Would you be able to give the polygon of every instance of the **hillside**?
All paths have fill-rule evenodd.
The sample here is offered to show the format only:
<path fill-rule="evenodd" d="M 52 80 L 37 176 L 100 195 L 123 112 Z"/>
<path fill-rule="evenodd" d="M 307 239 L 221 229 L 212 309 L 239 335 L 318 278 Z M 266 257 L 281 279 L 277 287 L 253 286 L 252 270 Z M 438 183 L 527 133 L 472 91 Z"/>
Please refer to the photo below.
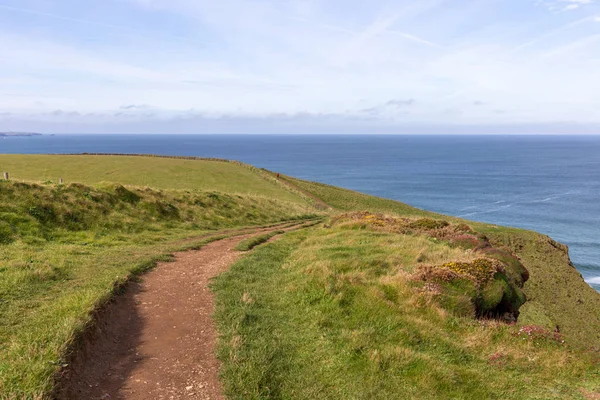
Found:
<path fill-rule="evenodd" d="M 0 168 L 13 171 L 15 166 L 25 166 L 30 175 L 11 174 L 11 181 L 0 181 L 0 398 L 10 397 L 23 398 L 42 396 L 52 390 L 54 373 L 59 370 L 71 345 L 90 322 L 93 311 L 113 296 L 117 288 L 133 276 L 151 268 L 157 260 L 168 260 L 173 250 L 197 247 L 208 240 L 230 235 L 236 229 L 277 224 L 314 217 L 315 209 L 300 197 L 246 167 L 227 162 L 201 161 L 187 173 L 181 160 L 162 159 L 151 168 L 154 159 L 136 157 L 147 168 L 145 177 L 157 183 L 158 188 L 131 186 L 105 182 L 92 186 L 80 183 L 57 184 L 53 171 L 68 172 L 90 179 L 95 169 L 104 171 L 114 165 L 132 178 L 136 174 L 124 168 L 128 160 L 91 157 L 63 157 L 5 156 L 16 164 L 8 164 L 2 155 Z M 42 182 L 20 181 L 20 179 L 41 177 Z M 166 171 L 173 171 L 174 181 Z M 187 187 L 187 190 L 165 187 Z M 52 176 L 55 182 L 45 181 Z"/>
<path fill-rule="evenodd" d="M 530 276 L 523 289 L 528 300 L 521 309 L 519 320 L 521 324 L 531 324 L 540 325 L 552 330 L 558 329 L 570 338 L 573 344 L 584 347 L 600 349 L 600 295 L 586 283 L 569 259 L 567 246 L 557 243 L 547 236 L 531 231 L 461 220 L 417 209 L 395 201 L 380 198 L 322 184 L 285 177 L 300 188 L 306 190 L 323 199 L 333 207 L 346 211 L 359 210 L 369 210 L 399 216 L 415 216 L 435 218 L 443 218 L 449 221 L 464 222 L 488 238 L 493 243 L 499 246 L 505 246 L 515 253 L 529 272 Z"/>
<path fill-rule="evenodd" d="M 124 156 L 36 155 L 0 155 L 0 170 L 10 172 L 11 179 L 41 182 L 48 181 L 57 182 L 61 178 L 67 183 L 80 183 L 90 185 L 106 182 L 160 189 L 186 189 L 207 190 L 228 193 L 258 195 L 303 203 L 303 200 L 270 177 L 261 175 L 252 167 L 244 164 L 222 160 L 206 160 L 189 158 Z"/>
<path fill-rule="evenodd" d="M 219 353 L 223 384 L 229 398 L 332 398 L 426 398 L 570 398 L 593 399 L 600 395 L 600 295 L 588 286 L 570 264 L 566 247 L 534 232 L 470 222 L 420 210 L 401 203 L 290 177 L 275 178 L 270 172 L 228 161 L 129 156 L 0 156 L 0 170 L 10 171 L 12 181 L 0 183 L 0 398 L 44 398 L 49 396 L 70 353 L 93 321 L 95 311 L 118 293 L 124 283 L 180 250 L 195 248 L 251 227 L 286 226 L 318 217 L 327 219 L 325 223 L 280 235 L 278 240 L 265 244 L 274 234 L 264 234 L 240 243 L 239 250 L 255 248 L 214 281 L 212 288 L 217 298 L 215 319 L 221 336 Z"/>

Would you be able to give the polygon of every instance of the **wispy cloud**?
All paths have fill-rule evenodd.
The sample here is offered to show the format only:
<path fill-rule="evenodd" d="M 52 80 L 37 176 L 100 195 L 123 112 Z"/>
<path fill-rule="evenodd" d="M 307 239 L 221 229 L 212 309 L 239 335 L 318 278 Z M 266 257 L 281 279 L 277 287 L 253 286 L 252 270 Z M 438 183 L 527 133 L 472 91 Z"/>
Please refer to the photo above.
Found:
<path fill-rule="evenodd" d="M 226 116 L 232 121 L 277 119 L 277 115 L 296 116 L 285 119 L 286 123 L 355 123 L 361 126 L 434 123 L 443 124 L 544 123 L 565 120 L 583 123 L 600 122 L 600 99 L 600 39 L 597 22 L 600 18 L 600 5 L 596 0 L 492 1 L 451 2 L 447 0 L 398 1 L 370 0 L 263 0 L 251 3 L 240 0 L 113 0 L 96 7 L 90 2 L 75 1 L 0 0 L 0 85 L 0 109 L 14 118 L 21 116 L 39 122 L 66 123 L 72 120 L 94 124 L 145 119 L 164 122 L 188 118 L 191 110 L 201 110 L 202 116 Z"/>
<path fill-rule="evenodd" d="M 545 7 L 549 10 L 555 12 L 567 11 L 571 11 L 576 10 L 582 7 L 593 4 L 595 0 L 536 0 L 536 4 L 541 5 Z"/>
<path fill-rule="evenodd" d="M 109 29 L 114 31 L 128 33 L 130 34 L 147 35 L 153 31 L 135 29 L 125 26 L 121 26 L 108 23 L 95 21 L 87 19 L 76 18 L 72 17 L 25 8 L 9 6 L 0 4 L 0 9 L 15 12 L 29 14 L 63 21 Z M 161 36 L 177 40 L 189 41 L 191 39 L 180 36 L 177 36 L 162 32 Z"/>
<path fill-rule="evenodd" d="M 135 104 L 132 104 L 128 105 L 124 105 L 120 107 L 118 107 L 122 110 L 147 110 L 152 108 L 154 107 L 144 104 L 138 104 L 140 105 Z"/>
<path fill-rule="evenodd" d="M 436 122 L 392 124 L 387 121 L 379 121 L 369 116 L 358 116 L 342 114 L 313 113 L 280 113 L 259 115 L 215 114 L 199 112 L 182 113 L 168 117 L 149 112 L 144 114 L 133 114 L 121 111 L 110 111 L 90 113 L 56 110 L 48 113 L 25 116 L 9 113 L 0 113 L 0 122 L 16 131 L 34 131 L 44 133 L 79 133 L 84 132 L 114 134 L 129 133 L 161 134 L 170 133 L 180 133 L 187 134 L 210 133 L 236 134 L 243 133 L 278 134 L 316 134 L 326 132 L 330 134 L 355 134 L 367 131 L 376 134 L 397 134 L 401 133 L 424 134 L 524 134 L 563 134 L 573 132 L 580 134 L 596 134 L 600 129 L 600 123 L 557 122 L 553 123 L 524 123 L 442 124 Z M 506 110 L 496 109 L 492 111 L 504 119 L 509 114 Z M 453 115 L 462 114 L 460 110 L 446 108 L 445 113 Z"/>
<path fill-rule="evenodd" d="M 391 100 L 386 103 L 387 106 L 400 107 L 413 106 L 416 102 L 416 100 L 411 98 L 412 99 L 402 100 Z"/>
<path fill-rule="evenodd" d="M 394 119 L 394 117 L 410 115 L 409 109 L 416 104 L 416 100 L 411 98 L 406 100 L 402 99 L 393 99 L 381 104 L 371 107 L 360 110 L 361 113 L 367 114 L 373 116 L 377 116 L 389 118 Z"/>

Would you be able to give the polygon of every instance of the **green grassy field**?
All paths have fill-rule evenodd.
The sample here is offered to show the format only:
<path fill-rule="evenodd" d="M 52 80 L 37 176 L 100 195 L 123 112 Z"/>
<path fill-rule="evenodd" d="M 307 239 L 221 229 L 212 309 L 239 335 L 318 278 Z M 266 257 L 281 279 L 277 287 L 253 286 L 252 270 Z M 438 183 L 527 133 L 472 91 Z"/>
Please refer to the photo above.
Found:
<path fill-rule="evenodd" d="M 429 217 L 442 216 L 437 214 L 412 207 L 406 204 L 391 200 L 368 195 L 358 192 L 319 183 L 301 180 L 289 176 L 284 178 L 307 192 L 319 198 L 335 209 L 341 211 L 350 211 L 367 210 L 373 212 L 392 213 L 390 214 L 409 216 L 427 216 Z"/>
<path fill-rule="evenodd" d="M 568 337 L 573 345 L 585 348 L 600 349 L 600 295 L 583 280 L 580 274 L 570 263 L 565 246 L 556 243 L 546 236 L 535 232 L 512 228 L 461 220 L 413 208 L 402 203 L 386 199 L 374 197 L 327 185 L 290 178 L 286 178 L 301 188 L 323 199 L 331 206 L 344 211 L 365 210 L 401 216 L 417 216 L 433 218 L 443 218 L 449 221 L 466 222 L 479 232 L 486 235 L 492 243 L 506 247 L 518 256 L 531 274 L 523 289 L 528 300 L 522 308 L 519 320 L 521 324 L 533 324 L 543 326 L 551 330 L 558 329 Z"/>
<path fill-rule="evenodd" d="M 276 241 L 262 245 L 271 235 L 261 235 L 240 245 L 240 250 L 252 250 L 212 284 L 218 304 L 215 317 L 221 336 L 218 354 L 223 363 L 222 380 L 230 399 L 370 399 L 501 399 L 595 399 L 600 395 L 600 296 L 586 284 L 570 263 L 565 247 L 535 232 L 464 221 L 420 210 L 401 203 L 289 177 L 277 181 L 271 173 L 240 164 L 220 161 L 111 156 L 0 156 L 0 169 L 9 171 L 14 182 L 0 182 L 0 398 L 46 398 L 72 344 L 92 321 L 91 312 L 112 297 L 117 286 L 178 250 L 197 247 L 236 228 L 306 220 L 317 226 L 280 235 Z M 332 207 L 315 207 L 315 197 Z M 510 321 L 517 307 L 520 312 L 517 324 Z M 66 185 L 55 184 L 59 177 L 65 179 Z"/>
<path fill-rule="evenodd" d="M 223 363 L 222 373 L 227 395 L 232 399 L 566 399 L 584 399 L 600 389 L 600 368 L 592 354 L 575 352 L 547 331 L 534 331 L 530 336 L 526 327 L 456 315 L 453 310 L 439 305 L 432 294 L 419 289 L 411 275 L 417 253 L 426 248 L 439 262 L 465 256 L 421 238 L 366 230 L 346 230 L 333 227 L 287 234 L 283 239 L 257 248 L 249 257 L 241 260 L 214 282 L 213 289 L 217 296 L 217 320 L 221 334 L 219 356 Z"/>
<path fill-rule="evenodd" d="M 250 167 L 231 162 L 154 157 L 122 156 L 37 155 L 0 155 L 0 171 L 8 171 L 12 179 L 34 181 L 52 181 L 56 183 L 62 177 L 65 183 L 81 183 L 89 185 L 95 185 L 101 182 L 110 182 L 124 185 L 145 186 L 157 189 L 191 189 L 215 191 L 225 193 L 247 194 L 256 195 L 303 203 L 304 200 L 273 179 L 269 179 Z"/>
<path fill-rule="evenodd" d="M 92 187 L 77 183 L 65 184 L 0 181 L 0 398 L 44 398 L 52 391 L 54 375 L 64 362 L 70 346 L 91 321 L 91 313 L 113 295 L 115 288 L 133 276 L 151 268 L 157 260 L 166 260 L 173 251 L 198 246 L 206 235 L 220 235 L 227 230 L 249 226 L 260 226 L 315 217 L 315 210 L 307 203 L 259 176 L 255 180 L 247 179 L 238 192 L 246 194 L 235 194 L 234 187 L 224 183 L 220 188 L 228 189 L 229 193 L 191 189 L 152 189 L 103 183 Z M 248 194 L 255 190 L 246 185 L 256 184 L 263 191 L 258 195 Z M 214 162 L 216 169 L 231 165 L 221 162 Z M 250 170 L 230 164 L 244 172 L 257 175 Z"/>

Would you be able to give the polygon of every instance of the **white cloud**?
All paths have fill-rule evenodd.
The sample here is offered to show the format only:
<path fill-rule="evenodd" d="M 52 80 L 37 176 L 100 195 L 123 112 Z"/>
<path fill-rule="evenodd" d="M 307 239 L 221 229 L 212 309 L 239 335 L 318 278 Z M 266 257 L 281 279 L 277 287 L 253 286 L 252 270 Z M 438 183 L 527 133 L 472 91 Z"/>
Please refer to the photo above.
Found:
<path fill-rule="evenodd" d="M 571 11 L 579 9 L 583 6 L 585 6 L 593 4 L 595 0 L 536 0 L 534 4 L 539 5 L 546 7 L 550 11 L 554 12 L 567 11 Z"/>
<path fill-rule="evenodd" d="M 17 30 L 0 27 L 0 84 L 0 110 L 15 114 L 48 116 L 59 110 L 78 110 L 80 117 L 66 111 L 51 118 L 90 118 L 89 114 L 103 114 L 103 121 L 152 115 L 153 119 L 178 118 L 193 109 L 209 115 L 261 118 L 265 116 L 306 114 L 340 116 L 378 123 L 443 123 L 462 124 L 546 122 L 556 120 L 600 122 L 598 93 L 600 89 L 600 41 L 594 30 L 596 16 L 570 21 L 570 14 L 539 13 L 531 6 L 531 15 L 524 15 L 517 21 L 507 16 L 512 10 L 511 0 L 483 6 L 478 2 L 449 5 L 441 0 L 406 1 L 393 2 L 358 0 L 330 0 L 257 1 L 250 4 L 239 0 L 119 0 L 134 9 L 113 19 L 124 26 L 130 17 L 135 35 L 106 36 L 106 20 L 97 15 L 91 25 L 89 16 L 37 13 L 56 28 Z M 590 5 L 590 0 L 556 0 L 562 7 Z M 147 31 L 135 24 L 147 17 L 146 26 L 157 26 Z M 473 107 L 474 102 L 484 101 L 494 107 Z M 70 29 L 66 37 L 56 33 L 65 25 Z"/>

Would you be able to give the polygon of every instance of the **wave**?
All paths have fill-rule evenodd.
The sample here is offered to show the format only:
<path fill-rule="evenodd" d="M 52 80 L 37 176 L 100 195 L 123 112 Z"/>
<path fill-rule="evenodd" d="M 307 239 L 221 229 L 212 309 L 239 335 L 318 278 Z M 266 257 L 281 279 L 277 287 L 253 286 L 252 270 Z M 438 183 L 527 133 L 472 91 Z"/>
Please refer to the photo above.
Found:
<path fill-rule="evenodd" d="M 538 203 L 547 202 L 555 199 L 559 197 L 560 196 L 555 196 L 557 197 L 550 197 L 543 199 L 539 200 L 535 200 L 531 202 L 533 203 Z"/>
<path fill-rule="evenodd" d="M 486 210 L 478 211 L 470 213 L 459 215 L 458 216 L 459 218 L 463 218 L 481 214 L 487 214 L 497 212 L 510 207 L 514 204 L 508 204 L 497 208 Z"/>
<path fill-rule="evenodd" d="M 598 277 L 594 277 L 585 279 L 585 283 L 586 282 L 589 284 L 596 284 L 600 285 L 600 276 Z"/>
<path fill-rule="evenodd" d="M 576 190 L 570 190 L 572 191 L 547 195 L 547 197 L 530 200 L 521 200 L 517 199 L 522 196 L 518 196 L 514 200 L 518 200 L 498 207 L 489 209 L 485 209 L 485 205 L 481 205 L 482 210 L 459 215 L 457 217 L 461 218 L 470 217 L 476 215 L 483 214 L 487 214 L 497 212 L 509 207 L 521 205 L 550 202 L 559 198 L 575 194 L 581 192 Z M 509 202 L 506 200 L 500 200 L 492 203 L 488 203 L 488 205 L 495 206 Z M 479 208 L 481 206 L 470 206 L 458 210 L 461 212 L 473 209 Z"/>

